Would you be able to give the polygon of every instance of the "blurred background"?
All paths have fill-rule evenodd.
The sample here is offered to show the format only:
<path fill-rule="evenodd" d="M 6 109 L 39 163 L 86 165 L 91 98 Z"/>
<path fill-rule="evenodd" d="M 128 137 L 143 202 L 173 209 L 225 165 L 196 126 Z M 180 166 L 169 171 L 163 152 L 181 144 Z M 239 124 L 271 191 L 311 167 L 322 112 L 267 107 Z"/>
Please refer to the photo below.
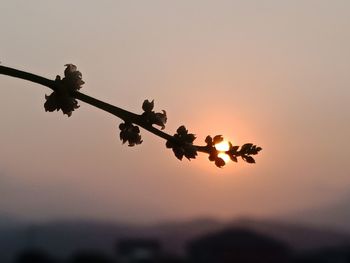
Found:
<path fill-rule="evenodd" d="M 43 106 L 48 89 L 29 82 L 0 75 L 0 253 L 5 263 L 19 260 L 20 250 L 34 248 L 49 251 L 53 257 L 65 260 L 78 250 L 100 249 L 107 253 L 129 253 L 134 247 L 178 255 L 188 255 L 189 241 L 211 232 L 231 228 L 247 229 L 254 231 L 277 239 L 294 251 L 317 251 L 331 247 L 344 247 L 350 242 L 350 166 L 347 159 L 350 154 L 350 88 L 350 2 L 345 0 L 269 1 L 192 0 L 188 1 L 32 1 L 0 1 L 0 60 L 2 65 L 16 68 L 54 79 L 56 75 L 63 75 L 64 64 L 74 63 L 82 73 L 85 83 L 82 92 L 137 113 L 142 113 L 141 105 L 144 99 L 155 99 L 155 110 L 167 110 L 168 122 L 165 131 L 172 135 L 181 124 L 197 135 L 196 144 L 203 144 L 207 135 L 222 134 L 238 146 L 250 141 L 263 148 L 254 166 L 243 162 L 229 164 L 223 169 L 218 169 L 203 155 L 192 161 L 178 161 L 162 139 L 141 130 L 144 142 L 139 146 L 130 148 L 120 142 L 118 126 L 121 120 L 81 102 L 81 106 L 69 119 L 60 112 L 47 114 Z"/>

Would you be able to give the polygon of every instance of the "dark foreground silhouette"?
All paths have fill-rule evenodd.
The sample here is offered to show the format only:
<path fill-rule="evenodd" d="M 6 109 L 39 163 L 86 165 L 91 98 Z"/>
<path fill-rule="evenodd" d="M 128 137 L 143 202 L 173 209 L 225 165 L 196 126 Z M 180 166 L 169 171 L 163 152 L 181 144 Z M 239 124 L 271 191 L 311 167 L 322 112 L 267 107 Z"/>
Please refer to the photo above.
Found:
<path fill-rule="evenodd" d="M 258 233 L 248 229 L 240 228 L 229 228 L 198 237 L 188 242 L 186 248 L 186 253 L 181 257 L 174 255 L 170 255 L 163 251 L 162 245 L 158 240 L 149 238 L 126 238 L 117 242 L 114 254 L 110 255 L 104 252 L 86 249 L 72 253 L 68 258 L 56 258 L 44 250 L 39 248 L 26 249 L 19 252 L 15 257 L 13 263 L 123 263 L 174 263 L 178 262 L 197 263 L 308 263 L 343 263 L 350 262 L 350 247 L 345 246 L 313 251 L 301 252 L 295 251 L 284 242 L 271 237 L 265 234 Z"/>

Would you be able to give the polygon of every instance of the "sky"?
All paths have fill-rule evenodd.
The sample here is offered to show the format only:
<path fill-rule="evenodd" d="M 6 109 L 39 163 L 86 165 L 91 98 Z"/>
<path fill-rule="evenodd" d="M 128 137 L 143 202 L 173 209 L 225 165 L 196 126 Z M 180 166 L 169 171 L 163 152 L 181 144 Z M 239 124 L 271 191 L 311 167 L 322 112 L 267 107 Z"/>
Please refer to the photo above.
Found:
<path fill-rule="evenodd" d="M 15 78 L 0 75 L 0 214 L 35 221 L 77 218 L 134 222 L 151 222 L 206 217 L 225 219 L 243 216 L 260 217 L 275 217 L 327 206 L 350 196 L 350 167 L 348 159 L 350 152 L 350 74 L 350 2 L 343 0 L 273 1 L 191 0 L 167 1 L 159 0 L 137 1 L 4 1 L 0 2 L 0 60 L 2 65 L 20 69 L 54 79 L 56 75 L 63 75 L 64 65 L 70 62 L 78 66 L 85 82 L 82 92 L 137 113 L 142 113 L 141 105 L 144 99 L 155 99 L 155 110 L 167 110 L 168 122 L 165 131 L 172 135 L 181 124 L 197 135 L 196 144 L 204 144 L 205 136 L 221 134 L 238 146 L 250 141 L 264 148 L 253 165 L 242 162 L 230 164 L 219 170 L 202 153 L 196 160 L 179 162 L 165 145 L 165 141 L 142 129 L 143 143 L 139 146 L 130 148 L 120 142 L 118 127 L 120 120 L 107 113 L 80 102 L 81 107 L 69 118 L 60 112 L 46 113 L 43 106 L 45 94 L 51 93 L 46 87 Z"/>

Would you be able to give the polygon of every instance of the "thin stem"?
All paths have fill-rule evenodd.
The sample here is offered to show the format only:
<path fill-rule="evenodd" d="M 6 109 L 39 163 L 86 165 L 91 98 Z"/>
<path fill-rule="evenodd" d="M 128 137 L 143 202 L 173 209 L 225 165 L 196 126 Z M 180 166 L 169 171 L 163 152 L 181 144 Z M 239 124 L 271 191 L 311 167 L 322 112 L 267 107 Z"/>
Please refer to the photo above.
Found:
<path fill-rule="evenodd" d="M 128 111 L 107 103 L 99 100 L 87 95 L 80 92 L 73 93 L 73 97 L 98 108 L 110 113 L 124 120 L 125 121 L 131 122 L 138 125 L 152 133 L 166 140 L 174 140 L 174 137 L 148 124 L 144 122 L 143 118 L 139 115 Z"/>
<path fill-rule="evenodd" d="M 0 74 L 11 76 L 17 78 L 23 79 L 39 84 L 43 85 L 53 90 L 55 89 L 55 83 L 54 81 L 37 75 L 23 71 L 8 67 L 2 66 L 0 64 Z"/>
<path fill-rule="evenodd" d="M 120 108 L 102 101 L 92 97 L 80 92 L 76 92 L 72 94 L 73 97 L 86 103 L 98 108 L 110 113 L 126 121 L 127 120 L 131 122 L 133 122 L 137 119 L 139 115 L 133 113 Z"/>

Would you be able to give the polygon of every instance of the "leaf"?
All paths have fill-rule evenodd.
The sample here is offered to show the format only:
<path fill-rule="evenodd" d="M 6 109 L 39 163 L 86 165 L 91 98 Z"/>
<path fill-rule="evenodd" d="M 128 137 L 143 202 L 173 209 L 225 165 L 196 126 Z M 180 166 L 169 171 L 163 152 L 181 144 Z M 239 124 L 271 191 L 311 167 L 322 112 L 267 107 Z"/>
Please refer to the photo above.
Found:
<path fill-rule="evenodd" d="M 216 157 L 215 155 L 211 154 L 208 156 L 208 159 L 211 161 L 215 161 Z"/>
<path fill-rule="evenodd" d="M 213 141 L 211 136 L 208 135 L 205 140 L 205 141 L 208 146 L 212 146 L 212 142 L 213 144 L 212 140 Z"/>
<path fill-rule="evenodd" d="M 225 165 L 225 161 L 221 158 L 219 157 L 215 159 L 215 165 L 220 168 L 224 166 Z"/>
<path fill-rule="evenodd" d="M 230 159 L 235 162 L 237 162 L 237 157 L 233 155 L 230 155 Z"/>
<path fill-rule="evenodd" d="M 165 123 L 167 122 L 167 118 L 166 111 L 163 110 L 162 113 L 158 113 L 160 112 L 154 114 L 154 117 L 153 124 L 155 124 L 159 126 L 161 126 L 162 131 L 165 127 Z"/>
<path fill-rule="evenodd" d="M 253 157 L 249 156 L 242 156 L 243 160 L 244 160 L 248 163 L 255 163 L 255 159 Z"/>
<path fill-rule="evenodd" d="M 239 146 L 232 146 L 230 150 L 231 153 L 237 153 L 237 151 L 239 148 Z"/>
<path fill-rule="evenodd" d="M 153 110 L 154 106 L 154 100 L 153 100 L 150 102 L 149 100 L 145 100 L 143 103 L 142 108 L 145 112 L 151 112 Z"/>
<path fill-rule="evenodd" d="M 174 153 L 176 157 L 180 160 L 182 160 L 184 155 L 184 152 L 182 148 L 178 147 L 174 147 L 173 150 Z"/>
<path fill-rule="evenodd" d="M 193 142 L 196 138 L 196 136 L 194 134 L 190 133 L 191 134 L 187 134 L 184 139 L 185 142 L 189 143 L 193 143 Z"/>
<path fill-rule="evenodd" d="M 166 148 L 173 148 L 173 146 L 174 146 L 172 142 L 168 140 L 166 143 Z"/>
<path fill-rule="evenodd" d="M 216 135 L 213 139 L 213 143 L 214 145 L 219 143 L 223 141 L 223 136 L 221 135 Z"/>
<path fill-rule="evenodd" d="M 247 153 L 253 145 L 252 143 L 248 143 L 244 144 L 241 148 L 241 152 L 243 153 Z"/>
<path fill-rule="evenodd" d="M 195 147 L 193 145 L 189 145 L 189 144 L 184 147 L 184 153 L 185 157 L 189 160 L 192 158 L 193 159 L 195 159 L 197 155 L 197 151 Z"/>
<path fill-rule="evenodd" d="M 188 131 L 184 125 L 180 126 L 177 130 L 177 134 L 181 135 L 185 135 L 189 132 Z"/>

